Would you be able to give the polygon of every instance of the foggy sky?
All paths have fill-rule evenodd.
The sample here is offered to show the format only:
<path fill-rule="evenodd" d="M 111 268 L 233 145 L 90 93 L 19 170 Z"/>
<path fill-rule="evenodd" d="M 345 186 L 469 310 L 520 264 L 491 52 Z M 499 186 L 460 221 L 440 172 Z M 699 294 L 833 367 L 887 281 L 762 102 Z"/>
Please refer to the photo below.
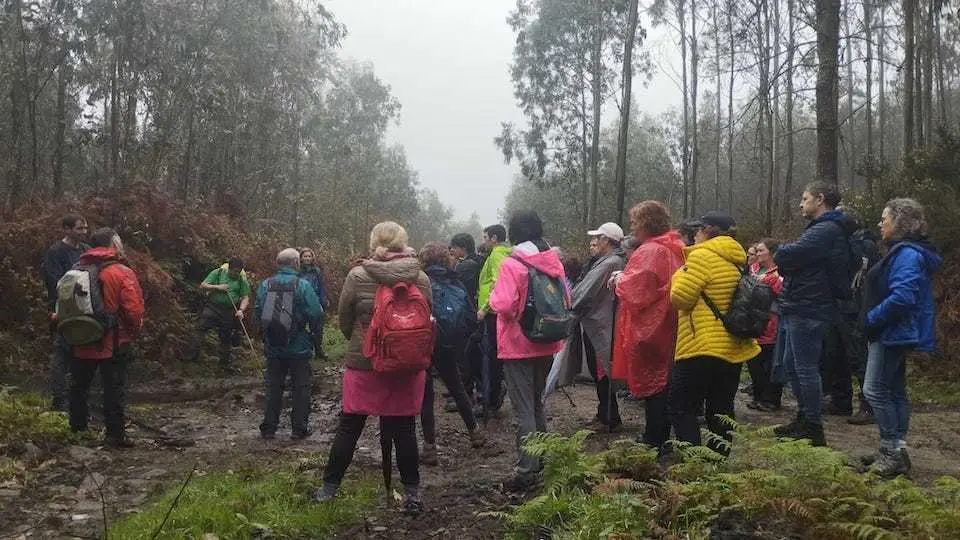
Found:
<path fill-rule="evenodd" d="M 377 76 L 388 85 L 402 106 L 399 124 L 390 129 L 388 141 L 404 145 L 410 163 L 424 186 L 436 189 L 442 199 L 463 219 L 475 210 L 484 224 L 495 222 L 517 167 L 504 164 L 502 155 L 491 140 L 500 132 L 500 121 L 511 121 L 523 126 L 523 117 L 516 104 L 508 71 L 515 38 L 505 20 L 516 4 L 516 0 L 329 0 L 326 5 L 339 21 L 346 25 L 348 34 L 343 43 L 343 57 L 373 64 Z M 638 77 L 633 93 L 644 111 L 655 115 L 680 102 L 680 94 L 669 74 L 675 71 L 673 45 L 663 32 L 648 29 L 649 38 L 643 46 L 655 54 L 660 69 L 649 87 L 643 88 Z"/>

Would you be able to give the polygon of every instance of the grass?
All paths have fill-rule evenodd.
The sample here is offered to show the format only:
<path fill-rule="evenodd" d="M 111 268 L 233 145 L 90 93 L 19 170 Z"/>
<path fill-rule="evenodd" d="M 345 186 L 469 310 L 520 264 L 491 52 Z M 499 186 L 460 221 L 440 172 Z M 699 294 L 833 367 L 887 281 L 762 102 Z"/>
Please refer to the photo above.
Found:
<path fill-rule="evenodd" d="M 192 478 L 158 537 L 164 539 L 201 538 L 209 532 L 223 539 L 245 539 L 253 537 L 290 538 L 322 538 L 343 527 L 361 521 L 375 506 L 377 481 L 372 476 L 347 484 L 338 499 L 330 503 L 319 505 L 311 502 L 310 494 L 317 481 L 316 472 L 289 469 L 276 472 L 250 471 L 236 473 L 218 472 Z M 138 513 L 126 517 L 111 527 L 109 536 L 114 538 L 135 539 L 152 538 L 180 489 L 179 485 L 171 488 L 156 501 Z"/>
<path fill-rule="evenodd" d="M 942 373 L 936 374 L 917 369 L 915 365 L 908 364 L 908 373 L 907 378 L 908 392 L 911 399 L 919 403 L 927 403 L 950 407 L 960 407 L 960 381 L 951 376 L 946 376 Z"/>
<path fill-rule="evenodd" d="M 0 392 L 0 455 L 11 445 L 21 445 L 29 441 L 42 449 L 49 451 L 76 441 L 82 438 L 71 431 L 65 414 L 51 411 L 49 401 L 38 394 L 21 393 L 10 387 L 1 387 Z"/>

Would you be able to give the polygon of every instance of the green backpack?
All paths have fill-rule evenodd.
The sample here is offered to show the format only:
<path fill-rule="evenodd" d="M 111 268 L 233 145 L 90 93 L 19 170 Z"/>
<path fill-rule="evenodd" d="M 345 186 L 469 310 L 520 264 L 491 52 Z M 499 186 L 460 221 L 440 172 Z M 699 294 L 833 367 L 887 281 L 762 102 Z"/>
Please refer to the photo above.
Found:
<path fill-rule="evenodd" d="M 534 343 L 554 343 L 567 338 L 574 318 L 571 301 L 561 278 L 554 278 L 540 271 L 520 257 L 513 254 L 513 258 L 525 266 L 528 271 L 528 290 L 524 309 L 519 322 L 525 337 Z"/>

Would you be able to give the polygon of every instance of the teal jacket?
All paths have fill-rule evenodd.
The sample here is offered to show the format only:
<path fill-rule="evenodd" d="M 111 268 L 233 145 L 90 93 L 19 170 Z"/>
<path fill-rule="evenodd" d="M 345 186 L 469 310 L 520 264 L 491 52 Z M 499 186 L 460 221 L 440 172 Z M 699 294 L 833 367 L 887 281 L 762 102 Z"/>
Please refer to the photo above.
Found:
<path fill-rule="evenodd" d="M 265 341 L 264 345 L 267 356 L 280 356 L 296 359 L 307 359 L 312 358 L 314 351 L 313 339 L 307 329 L 308 324 L 313 328 L 319 328 L 324 312 L 319 300 L 309 281 L 300 279 L 295 300 L 294 309 L 293 335 L 289 344 L 283 347 L 270 346 Z M 281 283 L 288 282 L 298 279 L 297 272 L 291 267 L 284 266 L 279 268 L 275 275 L 261 283 L 256 294 L 255 310 L 257 321 L 261 320 L 263 307 L 266 300 L 268 285 L 271 280 L 277 280 Z"/>

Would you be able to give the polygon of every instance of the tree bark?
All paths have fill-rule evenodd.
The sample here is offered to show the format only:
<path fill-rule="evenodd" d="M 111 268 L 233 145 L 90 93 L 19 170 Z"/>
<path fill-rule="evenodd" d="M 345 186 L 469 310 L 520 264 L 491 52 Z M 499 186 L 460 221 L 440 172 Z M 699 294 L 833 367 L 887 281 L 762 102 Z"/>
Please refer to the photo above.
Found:
<path fill-rule="evenodd" d="M 113 187 L 118 188 L 120 184 L 119 173 L 120 135 L 120 79 L 121 46 L 118 39 L 115 39 L 111 71 L 110 95 L 110 171 Z"/>
<path fill-rule="evenodd" d="M 847 185 L 851 190 L 856 191 L 856 137 L 854 115 L 854 101 L 855 83 L 853 65 L 853 59 L 854 55 L 850 21 L 852 14 L 850 4 L 852 0 L 845 0 L 843 7 L 844 29 L 846 36 L 845 40 L 846 58 L 846 86 L 847 94 L 846 98 L 847 146 L 849 150 L 847 162 Z"/>
<path fill-rule="evenodd" d="M 904 97 L 904 126 L 903 143 L 905 156 L 913 151 L 915 141 L 914 124 L 914 112 L 915 106 L 914 102 L 915 56 L 915 28 L 916 0 L 903 0 L 904 26 L 904 61 L 903 65 Z"/>
<path fill-rule="evenodd" d="M 58 68 L 57 81 L 56 123 L 54 141 L 54 151 L 52 173 L 53 198 L 58 201 L 63 195 L 63 175 L 65 156 L 66 108 L 66 93 L 70 68 L 68 64 L 67 54 L 63 53 L 63 60 Z"/>
<path fill-rule="evenodd" d="M 935 129 L 934 124 L 933 86 L 934 76 L 935 52 L 934 44 L 935 14 L 934 4 L 933 0 L 929 0 L 926 4 L 927 16 L 927 21 L 924 27 L 924 83 L 924 92 L 923 96 L 924 108 L 923 120 L 924 126 L 923 130 L 927 144 L 932 144 Z"/>
<path fill-rule="evenodd" d="M 949 101 L 949 95 L 950 87 L 946 84 L 945 77 L 945 71 L 943 49 L 942 26 L 942 16 L 937 16 L 935 25 L 936 37 L 937 85 L 937 98 L 939 110 L 939 123 L 940 127 L 948 131 L 950 130 L 950 124 L 948 111 L 950 110 Z"/>
<path fill-rule="evenodd" d="M 729 215 L 734 213 L 734 163 L 734 96 L 736 40 L 734 34 L 733 13 L 735 4 L 734 0 L 727 0 L 727 24 L 729 52 L 729 78 L 727 112 L 727 156 L 728 174 L 727 183 L 728 197 L 727 202 Z"/>
<path fill-rule="evenodd" d="M 878 80 L 878 156 L 881 162 L 886 160 L 885 148 L 887 124 L 887 107 L 885 89 L 885 75 L 886 71 L 885 60 L 885 36 L 886 32 L 885 25 L 885 19 L 886 7 L 884 3 L 880 2 L 877 30 L 877 58 Z"/>
<path fill-rule="evenodd" d="M 713 18 L 716 72 L 715 107 L 715 117 L 716 121 L 715 130 L 715 151 L 714 200 L 713 207 L 717 209 L 721 208 L 720 203 L 721 154 L 723 133 L 722 128 L 722 76 L 723 72 L 721 67 L 720 26 L 718 7 L 718 1 L 714 1 L 712 10 Z"/>
<path fill-rule="evenodd" d="M 683 215 L 686 219 L 691 216 L 690 199 L 690 177 L 689 173 L 690 137 L 690 127 L 688 74 L 685 0 L 679 0 L 676 6 L 677 16 L 680 28 L 682 69 L 683 121 L 681 153 L 681 173 L 683 184 L 682 188 L 683 200 Z"/>
<path fill-rule="evenodd" d="M 597 218 L 597 213 L 599 190 L 599 148 L 601 132 L 602 80 L 602 48 L 603 44 L 602 25 L 602 0 L 595 0 L 595 24 L 593 40 L 592 61 L 592 75 L 591 86 L 593 102 L 592 141 L 591 146 L 590 165 L 591 177 L 587 216 L 588 223 L 593 224 Z"/>
<path fill-rule="evenodd" d="M 838 180 L 838 60 L 839 37 L 840 0 L 817 0 L 817 53 L 819 65 L 816 84 L 817 150 L 817 175 L 819 179 L 836 184 Z"/>
<path fill-rule="evenodd" d="M 626 174 L 627 151 L 629 139 L 630 113 L 632 102 L 632 59 L 636 30 L 638 23 L 638 6 L 639 0 L 630 0 L 627 33 L 624 43 L 624 53 L 622 73 L 622 102 L 616 167 L 615 171 L 616 185 L 616 219 L 622 222 L 626 222 L 625 209 Z"/>
<path fill-rule="evenodd" d="M 23 8 L 21 0 L 15 0 L 7 6 L 15 12 L 18 36 L 17 53 L 18 69 L 16 73 L 16 81 L 11 86 L 10 95 L 11 109 L 10 116 L 11 122 L 9 142 L 10 153 L 13 158 L 13 164 L 8 173 L 8 203 L 11 208 L 17 208 L 23 200 L 23 149 L 22 145 L 23 129 L 23 114 L 26 108 L 24 102 L 28 92 L 28 67 L 26 57 L 26 36 L 23 19 Z"/>
<path fill-rule="evenodd" d="M 699 196 L 698 192 L 699 145 L 699 124 L 698 113 L 699 83 L 699 58 L 697 24 L 697 9 L 696 0 L 690 0 L 691 29 L 690 34 L 691 41 L 690 45 L 691 59 L 691 89 L 690 87 L 692 144 L 690 159 L 691 205 L 691 211 L 695 213 L 699 212 L 698 202 Z"/>
<path fill-rule="evenodd" d="M 792 203 L 793 193 L 793 182 L 795 159 L 794 118 L 794 62 L 796 50 L 795 21 L 796 0 L 787 0 L 788 38 L 785 75 L 786 77 L 785 128 L 787 160 L 784 181 L 784 195 L 782 209 L 783 221 L 787 222 L 792 216 L 794 207 Z"/>
<path fill-rule="evenodd" d="M 872 164 L 876 155 L 874 155 L 873 86 L 873 0 L 863 0 L 864 29 L 866 45 L 865 50 L 865 100 L 866 155 Z M 874 187 L 873 171 L 869 170 L 865 177 L 866 188 L 869 196 L 873 197 Z"/>

